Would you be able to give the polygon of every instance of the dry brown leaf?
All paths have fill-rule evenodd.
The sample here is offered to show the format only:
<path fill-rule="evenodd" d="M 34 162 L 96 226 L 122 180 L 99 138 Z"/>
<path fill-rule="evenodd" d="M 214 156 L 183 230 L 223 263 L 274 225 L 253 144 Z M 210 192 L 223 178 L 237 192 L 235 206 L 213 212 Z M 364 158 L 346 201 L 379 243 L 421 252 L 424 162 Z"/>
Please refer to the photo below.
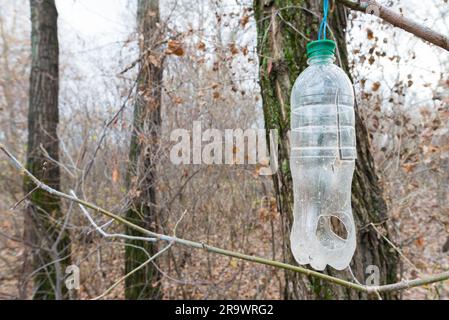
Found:
<path fill-rule="evenodd" d="M 180 98 L 182 97 L 177 96 L 172 99 L 172 100 L 175 104 L 179 105 L 183 103 L 184 103 L 184 99 Z"/>
<path fill-rule="evenodd" d="M 378 82 L 374 82 L 372 86 L 372 91 L 376 92 L 377 91 L 378 91 L 381 86 L 381 83 L 377 81 Z"/>
<path fill-rule="evenodd" d="M 231 43 L 229 46 L 230 50 L 233 56 L 234 55 L 235 55 L 239 53 L 239 50 L 235 44 L 236 43 Z"/>
<path fill-rule="evenodd" d="M 423 247 L 425 243 L 424 237 L 420 236 L 415 242 L 418 247 Z"/>
<path fill-rule="evenodd" d="M 405 163 L 407 164 L 403 164 L 402 167 L 404 169 L 405 173 L 409 173 L 413 172 L 415 167 L 416 167 L 416 164 L 414 163 Z"/>
<path fill-rule="evenodd" d="M 112 181 L 113 183 L 117 183 L 119 179 L 119 172 L 117 168 L 114 168 L 112 172 Z"/>
<path fill-rule="evenodd" d="M 202 51 L 205 51 L 206 49 L 206 45 L 205 43 L 201 41 L 198 45 L 198 49 Z"/>
<path fill-rule="evenodd" d="M 246 14 L 241 18 L 240 23 L 242 27 L 245 27 L 247 23 L 248 23 L 250 18 L 249 15 Z"/>
<path fill-rule="evenodd" d="M 183 48 L 183 43 L 177 40 L 169 40 L 168 43 L 168 48 L 167 46 L 166 54 L 170 55 L 183 56 L 185 52 Z"/>

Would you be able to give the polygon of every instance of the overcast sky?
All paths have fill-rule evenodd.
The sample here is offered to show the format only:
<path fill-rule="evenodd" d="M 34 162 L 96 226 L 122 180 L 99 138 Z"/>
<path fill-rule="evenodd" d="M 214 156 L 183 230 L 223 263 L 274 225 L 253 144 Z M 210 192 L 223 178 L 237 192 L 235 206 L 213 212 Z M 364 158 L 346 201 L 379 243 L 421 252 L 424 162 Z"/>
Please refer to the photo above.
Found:
<path fill-rule="evenodd" d="M 92 68 L 88 62 L 93 57 L 105 57 L 111 61 L 115 55 L 120 52 L 120 47 L 134 29 L 135 23 L 135 0 L 57 0 L 57 6 L 59 11 L 62 49 L 65 53 L 72 52 L 78 55 L 77 60 L 81 59 L 85 63 L 80 67 L 87 73 L 91 72 Z M 402 74 L 413 73 L 417 84 L 427 82 L 437 78 L 435 75 L 441 73 L 440 66 L 445 52 L 440 49 L 430 46 L 410 35 L 400 30 L 396 30 L 399 36 L 385 46 L 388 55 L 394 55 L 396 51 L 404 53 L 411 50 L 415 50 L 417 54 L 416 59 L 411 63 L 404 64 L 399 67 Z M 440 0 L 431 1 L 409 0 L 401 2 L 401 8 L 405 14 L 424 23 L 428 26 L 448 33 L 449 21 L 441 20 L 440 11 L 445 9 L 449 10 L 449 5 Z M 362 23 L 362 29 L 356 28 L 351 33 L 357 39 L 366 40 L 366 28 L 372 28 L 379 37 L 389 37 L 379 30 L 378 20 L 365 15 L 359 15 L 357 23 Z M 368 71 L 373 79 L 390 70 L 390 81 L 394 80 L 397 74 L 396 65 L 387 61 L 382 61 L 382 65 L 377 68 L 373 67 Z M 222 1 L 223 7 L 234 5 L 234 0 Z M 161 6 L 168 6 L 172 1 L 161 1 Z M 389 0 L 383 0 L 379 2 L 387 4 Z M 421 92 L 431 91 L 423 88 Z M 365 48 L 369 50 L 369 42 Z M 438 7 L 433 4 L 441 3 Z M 395 9 L 400 9 L 397 5 Z"/>
<path fill-rule="evenodd" d="M 69 71 L 62 80 L 66 82 L 73 80 L 71 75 L 84 81 L 87 90 L 91 87 L 91 83 L 100 84 L 100 80 L 110 76 L 111 82 L 120 70 L 131 61 L 135 42 L 127 45 L 125 49 L 125 41 L 130 39 L 135 29 L 135 8 L 136 0 L 56 0 L 59 16 L 59 29 L 61 49 L 61 61 L 65 67 L 74 70 L 72 75 Z M 447 51 L 431 46 L 404 31 L 388 26 L 388 33 L 380 31 L 379 20 L 360 13 L 354 24 L 361 25 L 351 31 L 350 36 L 354 36 L 355 41 L 350 43 L 350 47 L 362 41 L 365 54 L 370 48 L 370 43 L 366 38 L 366 29 L 371 27 L 377 36 L 391 39 L 384 47 L 388 57 L 398 53 L 405 57 L 410 50 L 416 50 L 416 59 L 409 63 L 400 63 L 399 72 L 404 76 L 411 73 L 417 85 L 412 89 L 420 94 L 422 99 L 429 99 L 431 90 L 434 86 L 426 88 L 418 86 L 429 82 L 435 85 L 440 73 L 447 73 Z M 403 0 L 401 6 L 395 6 L 395 11 L 402 7 L 404 14 L 422 22 L 428 26 L 444 33 L 449 33 L 449 16 L 444 20 L 441 15 L 442 11 L 449 11 L 449 5 L 442 0 Z M 360 72 L 373 81 L 384 75 L 392 83 L 398 73 L 397 66 L 386 59 L 380 63 Z M 21 11 L 28 11 L 20 14 L 25 29 L 29 28 L 29 13 L 28 2 L 23 1 L 24 7 L 19 6 Z M 219 3 L 224 7 L 235 7 L 235 0 L 226 0 Z M 162 11 L 166 10 L 174 0 L 161 0 Z M 248 43 L 254 46 L 255 42 L 255 33 L 246 35 Z M 189 10 L 188 6 L 179 5 L 180 10 L 184 17 L 190 17 L 184 12 Z M 193 23 L 196 12 L 192 12 L 191 19 L 185 23 Z M 399 36 L 391 38 L 393 31 Z M 441 68 L 442 63 L 446 63 L 445 68 Z M 13 0 L 5 0 L 11 4 Z M 382 0 L 384 4 L 389 0 Z"/>
<path fill-rule="evenodd" d="M 114 41 L 123 40 L 134 27 L 135 23 L 132 18 L 128 21 L 125 19 L 130 17 L 129 13 L 134 11 L 131 5 L 136 1 L 122 0 L 57 0 L 56 3 L 59 14 L 59 23 L 61 28 L 72 31 L 84 39 L 92 39 L 101 40 L 105 43 Z"/>

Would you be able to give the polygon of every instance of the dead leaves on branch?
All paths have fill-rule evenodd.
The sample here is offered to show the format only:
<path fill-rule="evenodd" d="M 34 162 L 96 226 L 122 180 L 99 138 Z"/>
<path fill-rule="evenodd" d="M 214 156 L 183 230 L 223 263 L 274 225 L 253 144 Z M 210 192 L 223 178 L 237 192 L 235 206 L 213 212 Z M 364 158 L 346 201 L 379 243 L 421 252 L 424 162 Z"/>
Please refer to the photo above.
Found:
<path fill-rule="evenodd" d="M 242 28 L 246 28 L 245 27 L 249 21 L 250 20 L 250 16 L 248 14 L 244 14 L 242 18 L 240 20 L 240 26 L 241 24 Z"/>
<path fill-rule="evenodd" d="M 236 55 L 240 52 L 238 48 L 235 43 L 230 43 L 229 45 L 229 49 L 232 55 Z"/>
<path fill-rule="evenodd" d="M 178 40 L 174 40 L 170 39 L 167 44 L 167 50 L 164 52 L 168 55 L 183 56 L 185 53 L 185 51 L 183 47 L 183 43 L 182 42 Z"/>
<path fill-rule="evenodd" d="M 206 51 L 206 44 L 202 41 L 200 41 L 197 47 L 198 49 L 198 50 L 202 51 Z"/>
<path fill-rule="evenodd" d="M 185 51 L 183 42 L 179 40 L 170 39 L 167 43 L 167 48 L 163 54 L 151 51 L 153 50 L 148 50 L 144 56 L 143 61 L 144 59 L 145 63 L 149 63 L 154 66 L 159 68 L 162 66 L 163 56 L 163 55 L 164 54 L 168 56 L 172 55 L 180 57 L 185 55 Z"/>
<path fill-rule="evenodd" d="M 375 81 L 372 85 L 372 91 L 376 92 L 377 91 L 378 91 L 381 86 L 381 84 L 378 80 L 376 83 Z"/>

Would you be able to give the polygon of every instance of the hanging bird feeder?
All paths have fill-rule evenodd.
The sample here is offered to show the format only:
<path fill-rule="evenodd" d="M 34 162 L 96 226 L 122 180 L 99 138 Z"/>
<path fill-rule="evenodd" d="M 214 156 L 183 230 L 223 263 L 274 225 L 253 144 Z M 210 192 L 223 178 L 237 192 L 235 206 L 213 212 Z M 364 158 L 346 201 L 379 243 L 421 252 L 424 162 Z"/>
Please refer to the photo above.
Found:
<path fill-rule="evenodd" d="M 349 266 L 356 247 L 356 234 L 351 205 L 351 188 L 356 156 L 356 143 L 353 87 L 346 73 L 334 64 L 336 43 L 326 39 L 328 1 L 324 0 L 324 15 L 317 41 L 307 44 L 308 66 L 299 76 L 294 84 L 291 96 L 291 157 L 290 161 L 294 190 L 294 220 L 290 238 L 293 255 L 299 264 L 310 264 L 315 270 L 324 270 L 327 264 L 340 271 Z"/>

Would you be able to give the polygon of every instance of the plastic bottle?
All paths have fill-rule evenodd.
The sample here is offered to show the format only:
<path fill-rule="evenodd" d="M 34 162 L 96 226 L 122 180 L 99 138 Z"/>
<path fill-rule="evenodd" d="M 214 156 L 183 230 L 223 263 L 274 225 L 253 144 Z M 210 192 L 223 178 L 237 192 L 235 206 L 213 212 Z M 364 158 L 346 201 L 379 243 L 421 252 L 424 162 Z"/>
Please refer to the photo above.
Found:
<path fill-rule="evenodd" d="M 300 74 L 294 85 L 291 96 L 291 154 L 290 163 L 294 189 L 294 221 L 290 237 L 293 255 L 299 264 L 310 264 L 315 270 L 324 270 L 327 264 L 340 271 L 349 266 L 356 247 L 356 233 L 351 206 L 351 184 L 355 166 L 356 152 L 356 145 L 353 86 L 345 72 L 334 64 L 335 43 L 330 40 L 318 40 L 308 44 L 307 49 L 309 67 Z"/>

